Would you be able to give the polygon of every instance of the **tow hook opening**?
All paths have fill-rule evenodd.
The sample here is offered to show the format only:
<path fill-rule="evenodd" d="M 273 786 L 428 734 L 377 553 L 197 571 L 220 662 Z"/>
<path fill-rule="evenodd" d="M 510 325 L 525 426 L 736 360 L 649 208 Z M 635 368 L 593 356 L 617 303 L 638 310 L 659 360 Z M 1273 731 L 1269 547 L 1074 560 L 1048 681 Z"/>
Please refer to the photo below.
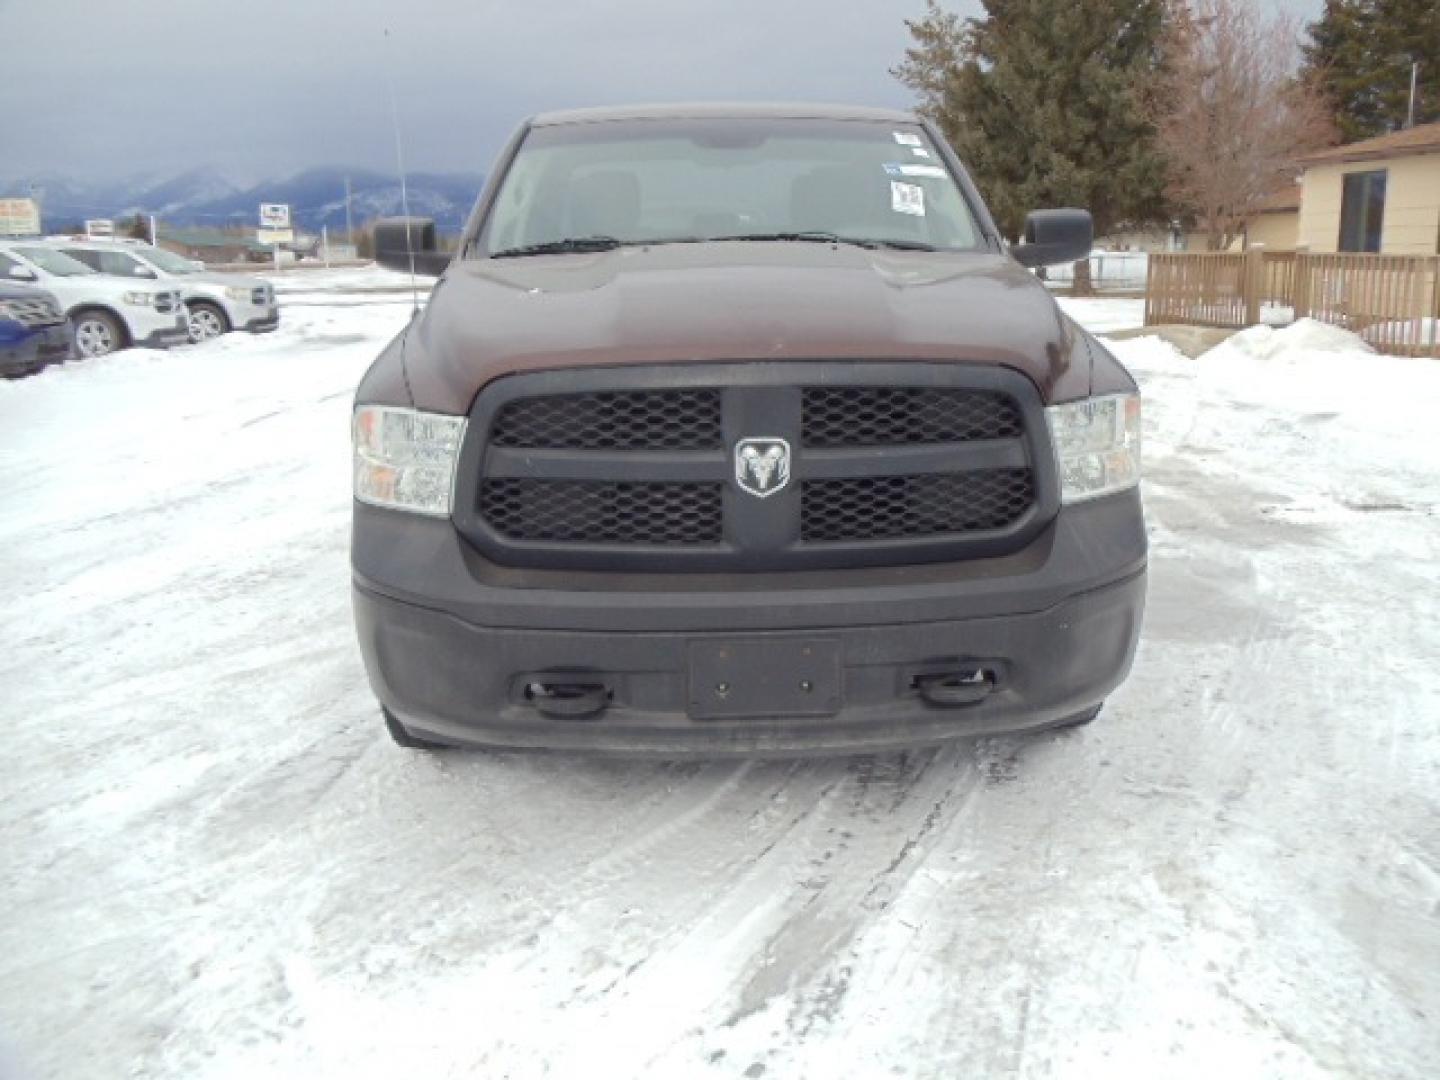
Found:
<path fill-rule="evenodd" d="M 977 704 L 990 695 L 999 683 L 999 673 L 996 668 L 981 664 L 958 666 L 952 669 L 927 671 L 911 676 L 911 689 L 929 704 L 942 707 L 954 707 Z"/>
<path fill-rule="evenodd" d="M 589 717 L 602 712 L 613 700 L 613 690 L 604 683 L 588 680 L 535 678 L 524 683 L 523 698 L 544 715 L 559 718 L 576 719 Z"/>

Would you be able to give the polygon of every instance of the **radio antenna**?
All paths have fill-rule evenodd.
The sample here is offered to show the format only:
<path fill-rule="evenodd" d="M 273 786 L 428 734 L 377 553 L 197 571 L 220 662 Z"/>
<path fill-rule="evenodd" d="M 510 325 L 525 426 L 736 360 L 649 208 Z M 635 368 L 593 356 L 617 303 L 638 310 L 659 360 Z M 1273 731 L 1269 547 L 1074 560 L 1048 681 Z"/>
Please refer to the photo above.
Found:
<path fill-rule="evenodd" d="M 390 46 L 390 32 L 388 26 L 382 30 L 385 41 L 385 74 L 391 109 L 396 159 L 400 182 L 402 211 L 412 296 L 412 319 L 420 313 L 417 281 L 414 244 L 412 238 L 412 223 L 408 201 L 408 191 L 397 99 L 392 72 L 393 67 Z"/>

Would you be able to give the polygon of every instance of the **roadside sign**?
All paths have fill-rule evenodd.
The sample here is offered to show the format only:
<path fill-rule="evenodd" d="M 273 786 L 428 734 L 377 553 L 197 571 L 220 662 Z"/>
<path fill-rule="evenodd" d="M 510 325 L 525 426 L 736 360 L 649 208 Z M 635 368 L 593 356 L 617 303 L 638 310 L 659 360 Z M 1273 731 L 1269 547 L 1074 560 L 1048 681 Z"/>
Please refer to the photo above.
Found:
<path fill-rule="evenodd" d="M 40 211 L 36 199 L 25 197 L 0 198 L 0 236 L 7 235 L 29 236 L 41 233 Z"/>
<path fill-rule="evenodd" d="M 289 228 L 262 228 L 257 231 L 257 241 L 262 244 L 269 245 L 277 245 L 293 243 L 295 233 Z"/>
<path fill-rule="evenodd" d="M 262 229 L 281 230 L 289 229 L 291 224 L 289 204 L 260 204 L 259 211 L 259 224 Z"/>
<path fill-rule="evenodd" d="M 113 238 L 115 234 L 113 220 L 102 219 L 85 220 L 85 230 L 87 237 L 101 239 Z"/>

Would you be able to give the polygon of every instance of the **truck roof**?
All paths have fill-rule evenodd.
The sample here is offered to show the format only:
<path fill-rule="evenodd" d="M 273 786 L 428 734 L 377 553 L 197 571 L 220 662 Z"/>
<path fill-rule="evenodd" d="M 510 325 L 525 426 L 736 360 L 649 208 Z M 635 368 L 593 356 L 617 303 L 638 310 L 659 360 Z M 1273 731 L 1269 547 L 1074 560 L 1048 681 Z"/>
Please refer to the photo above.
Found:
<path fill-rule="evenodd" d="M 634 120 L 713 119 L 815 119 L 879 121 L 897 123 L 915 123 L 918 117 L 911 111 L 834 104 L 693 102 L 689 103 L 615 106 L 552 111 L 539 114 L 531 119 L 532 127 Z"/>

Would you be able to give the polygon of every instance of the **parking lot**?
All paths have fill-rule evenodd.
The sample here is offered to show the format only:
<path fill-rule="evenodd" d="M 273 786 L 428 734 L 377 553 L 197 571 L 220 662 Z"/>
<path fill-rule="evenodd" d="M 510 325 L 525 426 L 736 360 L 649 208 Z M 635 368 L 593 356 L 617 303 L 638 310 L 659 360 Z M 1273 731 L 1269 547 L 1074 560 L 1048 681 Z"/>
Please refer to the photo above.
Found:
<path fill-rule="evenodd" d="M 1059 734 L 971 741 L 895 755 L 791 761 L 664 762 L 531 754 L 405 753 L 385 737 L 354 644 L 349 612 L 350 399 L 358 377 L 411 312 L 403 278 L 370 270 L 283 275 L 281 330 L 164 352 L 133 350 L 0 386 L 1 680 L 9 740 L 0 771 L 0 1077 L 897 1076 L 1433 1077 L 1440 1073 L 1440 535 L 1440 366 L 1361 353 L 1340 331 L 1256 328 L 1197 362 L 1150 337 L 1114 343 L 1146 392 L 1146 503 L 1153 546 L 1147 621 L 1135 672 L 1091 727 Z M 1102 331 L 1138 320 L 1121 300 L 1070 306 Z"/>

